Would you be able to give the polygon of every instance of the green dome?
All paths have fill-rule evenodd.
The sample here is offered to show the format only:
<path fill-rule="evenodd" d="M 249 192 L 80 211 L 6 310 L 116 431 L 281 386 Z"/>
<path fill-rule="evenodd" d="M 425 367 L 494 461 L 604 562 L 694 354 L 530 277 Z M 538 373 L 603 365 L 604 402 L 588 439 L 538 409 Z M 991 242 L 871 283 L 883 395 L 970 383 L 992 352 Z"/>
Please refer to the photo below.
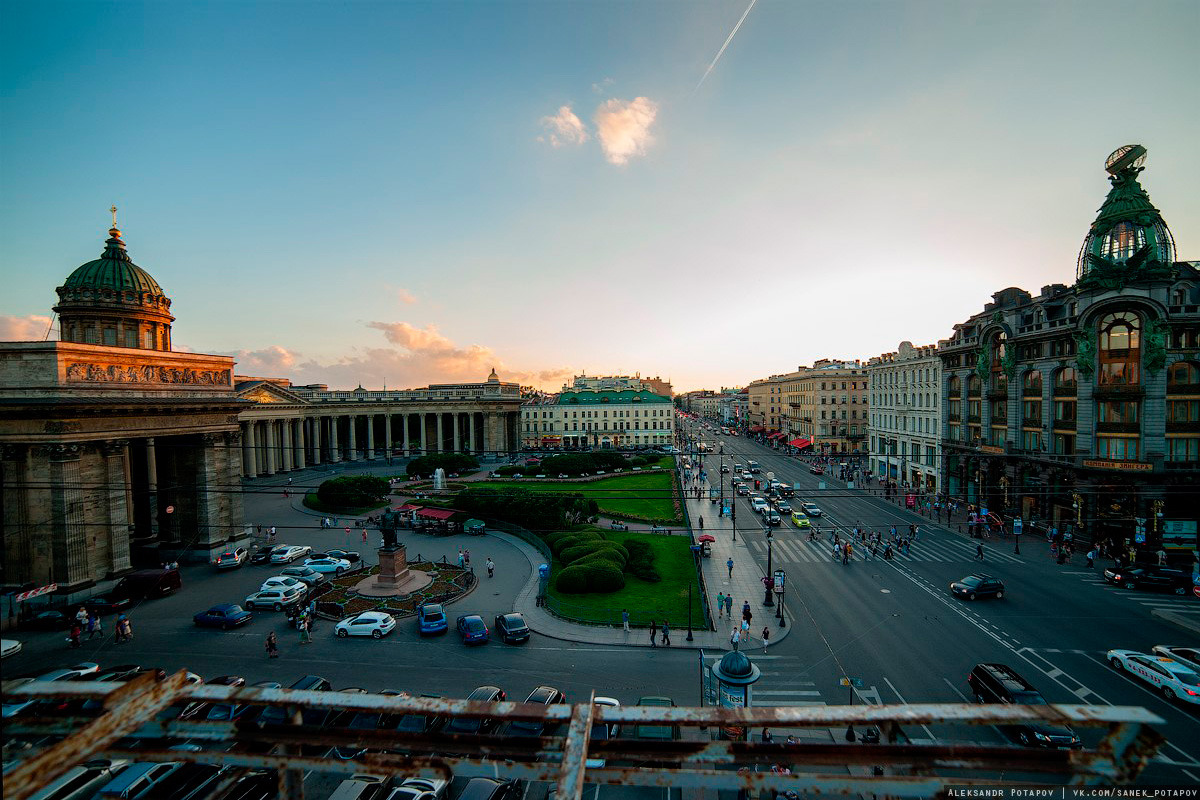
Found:
<path fill-rule="evenodd" d="M 70 274 L 64 283 L 62 289 L 108 289 L 119 292 L 131 291 L 140 294 L 144 293 L 160 296 L 164 294 L 162 288 L 146 271 L 134 264 L 126 251 L 118 229 L 114 228 L 109 231 L 111 237 L 106 242 L 106 247 L 100 258 L 81 265 Z"/>

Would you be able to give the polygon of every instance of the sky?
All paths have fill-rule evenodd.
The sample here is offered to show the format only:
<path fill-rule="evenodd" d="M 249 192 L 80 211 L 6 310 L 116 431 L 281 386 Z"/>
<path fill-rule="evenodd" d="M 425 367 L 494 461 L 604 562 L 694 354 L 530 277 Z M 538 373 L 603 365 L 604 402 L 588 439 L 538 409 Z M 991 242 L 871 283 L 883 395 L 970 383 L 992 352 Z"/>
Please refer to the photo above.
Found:
<path fill-rule="evenodd" d="M 573 375 L 640 374 L 671 379 L 677 391 L 740 385 L 823 358 L 863 358 L 946 337 L 1001 289 L 1073 282 L 1078 248 L 1108 189 L 1103 160 L 1120 145 L 1139 142 L 1150 151 L 1142 182 L 1174 233 L 1180 260 L 1200 260 L 1200 76 L 1196 64 L 1200 2 L 808 2 L 797 0 L 654 2 L 16 2 L 0 0 L 0 237 L 0 340 L 52 339 L 55 290 L 76 266 L 100 256 L 114 203 L 130 254 L 173 298 L 175 348 L 238 356 L 237 373 L 371 389 L 483 380 L 494 366 L 502 379 L 556 390 Z"/>

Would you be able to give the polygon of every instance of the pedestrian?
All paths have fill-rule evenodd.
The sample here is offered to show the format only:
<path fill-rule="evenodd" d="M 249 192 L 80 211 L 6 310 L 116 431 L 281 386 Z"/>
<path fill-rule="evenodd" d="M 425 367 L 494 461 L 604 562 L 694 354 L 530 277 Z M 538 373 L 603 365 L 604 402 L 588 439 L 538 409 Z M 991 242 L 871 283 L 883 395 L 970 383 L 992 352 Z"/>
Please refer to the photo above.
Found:
<path fill-rule="evenodd" d="M 730 639 L 732 649 L 735 651 L 739 650 L 741 631 L 740 626 L 734 626 L 731 632 Z"/>
<path fill-rule="evenodd" d="M 1158 565 L 1162 566 L 1166 564 L 1166 559 L 1167 555 L 1165 549 L 1160 549 L 1157 554 L 1158 558 Z"/>
<path fill-rule="evenodd" d="M 103 631 L 102 620 L 98 614 L 92 614 L 89 620 L 88 637 L 89 641 L 94 636 L 98 636 L 102 641 L 103 637 Z"/>
<path fill-rule="evenodd" d="M 974 559 L 982 562 L 984 559 L 984 551 L 982 543 L 977 543 L 976 553 Z"/>
<path fill-rule="evenodd" d="M 770 636 L 770 630 L 768 626 L 764 626 L 762 633 L 762 638 L 764 650 L 766 649 L 769 644 Z"/>
<path fill-rule="evenodd" d="M 459 567 L 462 568 L 464 567 L 464 556 L 463 551 L 459 548 L 457 556 L 457 562 Z"/>
<path fill-rule="evenodd" d="M 725 602 L 726 616 L 728 619 L 732 619 L 732 602 L 733 604 L 732 594 L 728 594 L 725 598 Z"/>
<path fill-rule="evenodd" d="M 769 729 L 764 727 L 761 738 L 762 742 L 767 743 L 773 743 L 773 737 Z"/>
<path fill-rule="evenodd" d="M 663 646 L 670 646 L 670 634 L 668 621 L 665 619 L 661 630 L 662 642 Z"/>
<path fill-rule="evenodd" d="M 725 596 L 723 592 L 719 592 L 717 600 L 718 616 L 719 618 L 723 616 L 724 610 Z"/>
<path fill-rule="evenodd" d="M 744 601 L 742 609 L 742 615 L 743 619 L 749 619 L 752 615 L 750 605 L 748 601 Z"/>
<path fill-rule="evenodd" d="M 1097 554 L 1094 547 L 1088 551 L 1086 555 L 1087 562 L 1086 565 L 1087 568 L 1093 568 L 1094 564 L 1094 560 Z"/>
<path fill-rule="evenodd" d="M 287 485 L 290 486 L 291 486 L 293 482 L 293 478 L 292 477 L 288 477 L 287 481 Z"/>
<path fill-rule="evenodd" d="M 258 524 L 257 529 L 257 534 L 260 538 L 262 535 L 262 526 Z"/>
<path fill-rule="evenodd" d="M 272 630 L 266 638 L 265 649 L 268 658 L 278 658 L 278 646 L 276 633 Z"/>
<path fill-rule="evenodd" d="M 726 563 L 728 574 L 728 576 L 731 580 L 732 574 L 734 563 L 732 557 L 729 557 Z"/>
<path fill-rule="evenodd" d="M 130 641 L 132 638 L 132 623 L 128 616 L 125 615 L 121 623 L 122 641 Z"/>
<path fill-rule="evenodd" d="M 626 633 L 630 632 L 630 617 L 629 613 L 627 609 L 622 609 L 622 619 L 623 629 Z"/>
<path fill-rule="evenodd" d="M 364 528 L 361 535 L 361 540 L 365 545 L 368 541 L 368 537 L 367 530 Z"/>
<path fill-rule="evenodd" d="M 464 559 L 464 563 L 466 567 L 470 567 L 471 563 L 471 558 L 469 550 L 464 548 L 463 553 Z"/>
<path fill-rule="evenodd" d="M 650 635 L 650 643 L 652 647 L 657 647 L 657 642 L 656 640 L 658 631 L 656 621 L 652 619 L 650 623 L 650 627 L 649 631 Z"/>
<path fill-rule="evenodd" d="M 494 577 L 495 565 L 490 557 L 488 557 L 485 563 L 489 579 L 490 578 Z"/>
<path fill-rule="evenodd" d="M 312 642 L 309 619 L 306 614 L 299 622 L 300 636 L 300 644 L 307 644 Z"/>
<path fill-rule="evenodd" d="M 741 630 L 741 639 L 749 644 L 750 638 L 750 621 L 747 619 L 743 619 L 740 626 Z"/>
<path fill-rule="evenodd" d="M 75 619 L 77 623 L 81 628 L 85 626 L 89 615 L 87 610 L 82 605 L 75 614 Z"/>
<path fill-rule="evenodd" d="M 72 624 L 67 641 L 72 649 L 81 647 L 80 638 L 82 630 L 79 623 L 77 622 Z"/>

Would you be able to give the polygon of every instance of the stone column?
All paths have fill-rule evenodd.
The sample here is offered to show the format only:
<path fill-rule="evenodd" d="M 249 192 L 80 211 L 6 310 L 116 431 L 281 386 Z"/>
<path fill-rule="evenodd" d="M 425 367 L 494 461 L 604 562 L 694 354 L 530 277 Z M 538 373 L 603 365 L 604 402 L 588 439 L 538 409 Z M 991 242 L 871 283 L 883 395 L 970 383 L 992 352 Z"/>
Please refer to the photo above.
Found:
<path fill-rule="evenodd" d="M 225 439 L 222 433 L 206 433 L 201 436 L 202 446 L 194 461 L 195 469 L 193 477 L 195 494 L 195 530 L 189 534 L 185 530 L 185 545 L 194 545 L 194 554 L 207 560 L 207 551 L 211 550 L 210 543 L 225 540 L 228 534 L 221 524 L 220 503 L 221 479 L 217 447 Z"/>
<path fill-rule="evenodd" d="M 325 463 L 322 447 L 322 417 L 318 415 L 310 419 L 312 438 L 313 464 L 316 465 Z"/>
<path fill-rule="evenodd" d="M 443 413 L 439 410 L 436 415 L 436 432 L 437 438 L 435 451 L 440 453 L 443 449 L 444 443 L 444 426 Z"/>
<path fill-rule="evenodd" d="M 108 440 L 103 443 L 101 451 L 104 459 L 105 483 L 104 516 L 107 530 L 110 571 L 119 572 L 130 568 L 129 528 L 130 508 L 128 503 L 127 440 Z"/>
<path fill-rule="evenodd" d="M 91 579 L 87 556 L 87 533 L 84 516 L 85 499 L 80 476 L 80 448 L 76 445 L 54 445 L 49 448 L 51 519 L 49 534 L 52 557 L 54 582 L 71 585 Z"/>
<path fill-rule="evenodd" d="M 282 471 L 289 471 L 293 468 L 292 420 L 288 419 L 282 419 L 280 423 L 281 455 L 281 463 Z"/>
<path fill-rule="evenodd" d="M 307 460 L 305 427 L 307 422 L 306 418 L 302 417 L 295 421 L 297 468 L 302 470 L 306 468 L 307 464 Z"/>
<path fill-rule="evenodd" d="M 255 426 L 254 422 L 242 423 L 243 433 L 242 443 L 243 457 L 243 476 L 254 478 L 257 474 L 257 458 L 256 447 Z"/>
<path fill-rule="evenodd" d="M 475 412 L 473 411 L 468 413 L 468 443 L 467 452 L 475 453 L 477 445 L 475 427 Z"/>
<path fill-rule="evenodd" d="M 264 474 L 269 476 L 275 474 L 277 466 L 275 420 L 268 420 L 264 422 L 265 432 L 266 460 Z"/>
<path fill-rule="evenodd" d="M 461 415 L 457 412 L 451 413 L 453 437 L 453 448 L 454 452 L 461 452 L 462 448 L 460 428 L 461 426 Z"/>
<path fill-rule="evenodd" d="M 337 425 L 338 416 L 334 415 L 329 416 L 330 424 L 330 460 L 335 463 L 342 460 L 340 456 Z"/>
<path fill-rule="evenodd" d="M 147 501 L 149 512 L 150 538 L 158 538 L 159 532 L 159 516 L 157 482 L 157 468 L 154 438 L 147 438 L 144 442 L 147 473 Z"/>
<path fill-rule="evenodd" d="M 367 460 L 374 460 L 376 456 L 375 448 L 374 433 L 375 415 L 369 413 L 366 417 L 367 426 L 366 424 L 366 456 Z"/>
<path fill-rule="evenodd" d="M 385 457 L 390 458 L 393 450 L 392 441 L 392 417 L 390 411 L 384 416 L 385 424 L 385 430 L 384 434 L 385 438 Z"/>
<path fill-rule="evenodd" d="M 409 452 L 409 431 L 410 415 L 406 412 L 400 415 L 401 427 L 402 454 L 407 456 Z"/>
<path fill-rule="evenodd" d="M 357 420 L 359 415 L 352 414 L 348 416 L 348 426 L 349 430 L 348 435 L 349 460 L 354 461 L 359 460 L 359 453 L 356 441 L 356 434 Z"/>

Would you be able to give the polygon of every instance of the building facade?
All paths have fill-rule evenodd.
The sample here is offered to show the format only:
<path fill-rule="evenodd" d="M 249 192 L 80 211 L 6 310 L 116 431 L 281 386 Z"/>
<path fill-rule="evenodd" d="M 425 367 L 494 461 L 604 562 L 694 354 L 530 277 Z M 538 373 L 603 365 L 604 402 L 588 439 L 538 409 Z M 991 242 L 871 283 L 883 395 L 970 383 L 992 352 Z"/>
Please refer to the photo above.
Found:
<path fill-rule="evenodd" d="M 1200 273 L 1195 262 L 1176 261 L 1171 233 L 1138 180 L 1146 150 L 1131 145 L 1112 154 L 1107 164 L 1111 189 L 1081 246 L 1074 285 L 1051 284 L 1035 296 L 1014 287 L 997 292 L 983 311 L 956 325 L 953 337 L 938 348 L 943 367 L 943 486 L 951 496 L 1014 516 L 1073 529 L 1081 541 L 1106 542 L 1117 552 L 1166 549 L 1173 559 L 1190 559 L 1196 547 L 1197 479 L 1200 475 Z"/>
<path fill-rule="evenodd" d="M 941 363 L 937 345 L 915 346 L 904 340 L 896 350 L 870 359 L 865 369 L 869 388 L 870 418 L 870 470 L 880 477 L 928 492 L 940 493 L 941 420 Z"/>
<path fill-rule="evenodd" d="M 645 390 L 658 395 L 669 397 L 673 396 L 671 383 L 657 376 L 653 378 L 643 378 L 639 373 L 634 376 L 606 376 L 602 377 L 581 375 L 574 377 L 570 385 L 563 384 L 562 391 L 583 390 Z"/>
<path fill-rule="evenodd" d="M 645 390 L 581 390 L 562 392 L 550 402 L 529 402 L 521 408 L 521 444 L 528 448 L 623 448 L 670 445 L 674 442 L 675 422 L 674 406 L 671 399 Z"/>
<path fill-rule="evenodd" d="M 858 454 L 866 451 L 870 423 L 866 372 L 861 361 L 840 361 L 820 359 L 811 367 L 800 367 L 797 372 L 778 378 L 784 389 L 783 405 L 786 410 L 786 423 L 777 438 L 787 445 L 800 450 L 811 448 L 820 453 Z"/>

